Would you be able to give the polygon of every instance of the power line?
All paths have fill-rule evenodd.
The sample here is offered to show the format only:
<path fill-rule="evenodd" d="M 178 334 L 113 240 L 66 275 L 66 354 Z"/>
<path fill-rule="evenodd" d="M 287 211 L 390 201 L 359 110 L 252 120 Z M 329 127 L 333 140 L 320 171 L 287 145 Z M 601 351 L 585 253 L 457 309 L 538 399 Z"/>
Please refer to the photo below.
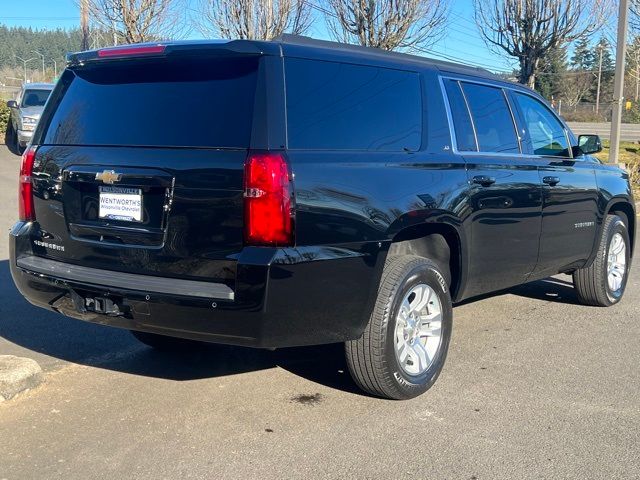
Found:
<path fill-rule="evenodd" d="M 487 64 L 482 64 L 476 63 L 459 58 L 421 47 L 415 47 L 414 45 L 411 49 L 453 62 L 462 64 L 478 68 L 486 68 Z M 311 8 L 335 19 L 339 19 L 336 14 L 320 6 L 309 0 L 303 0 L 301 1 Z M 495 70 L 499 70 L 504 67 L 493 68 Z M 492 68 L 490 65 L 489 68 Z"/>
<path fill-rule="evenodd" d="M 62 20 L 79 20 L 80 16 L 68 17 L 49 17 L 41 16 L 43 17 L 29 16 L 0 16 L 0 19 L 5 20 Z"/>

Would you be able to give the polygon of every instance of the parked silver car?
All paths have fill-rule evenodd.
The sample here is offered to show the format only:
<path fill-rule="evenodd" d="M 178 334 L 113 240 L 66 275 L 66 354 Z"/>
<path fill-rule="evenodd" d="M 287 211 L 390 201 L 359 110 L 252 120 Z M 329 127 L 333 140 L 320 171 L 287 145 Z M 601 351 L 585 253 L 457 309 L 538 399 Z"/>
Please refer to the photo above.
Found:
<path fill-rule="evenodd" d="M 9 125 L 9 142 L 15 149 L 17 153 L 21 153 L 30 141 L 45 104 L 55 84 L 47 83 L 25 83 L 22 87 L 16 99 L 7 102 L 7 106 L 11 109 L 11 113 Z"/>

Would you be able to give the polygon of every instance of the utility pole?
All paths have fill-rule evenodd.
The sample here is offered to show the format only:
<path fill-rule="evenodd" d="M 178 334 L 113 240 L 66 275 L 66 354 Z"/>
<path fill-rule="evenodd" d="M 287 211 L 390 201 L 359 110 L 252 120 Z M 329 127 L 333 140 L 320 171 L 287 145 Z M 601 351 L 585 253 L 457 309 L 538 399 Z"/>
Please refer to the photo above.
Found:
<path fill-rule="evenodd" d="M 628 21 L 629 5 L 629 0 L 620 0 L 619 10 L 616 55 L 615 75 L 614 82 L 614 98 L 611 128 L 609 162 L 618 162 L 621 125 L 621 117 L 623 105 L 625 64 L 626 54 L 626 37 Z"/>
<path fill-rule="evenodd" d="M 118 45 L 118 38 L 116 24 L 115 19 L 113 19 L 112 22 L 112 31 L 113 41 L 113 45 L 116 46 Z"/>
<path fill-rule="evenodd" d="M 55 59 L 52 59 L 52 61 L 54 65 L 54 79 L 58 78 L 57 77 L 57 63 Z"/>
<path fill-rule="evenodd" d="M 37 51 L 32 51 L 32 53 L 34 53 L 40 56 L 42 61 L 42 65 L 43 81 L 45 80 L 45 56 L 39 52 Z"/>
<path fill-rule="evenodd" d="M 81 50 L 89 50 L 89 36 L 88 13 L 88 5 L 87 0 L 80 0 L 80 9 L 81 31 L 82 36 L 81 41 Z"/>
<path fill-rule="evenodd" d="M 600 96 L 601 86 L 602 68 L 603 46 L 601 43 L 599 46 L 599 63 L 598 68 L 597 85 L 596 100 L 595 113 L 598 114 L 599 112 Z"/>

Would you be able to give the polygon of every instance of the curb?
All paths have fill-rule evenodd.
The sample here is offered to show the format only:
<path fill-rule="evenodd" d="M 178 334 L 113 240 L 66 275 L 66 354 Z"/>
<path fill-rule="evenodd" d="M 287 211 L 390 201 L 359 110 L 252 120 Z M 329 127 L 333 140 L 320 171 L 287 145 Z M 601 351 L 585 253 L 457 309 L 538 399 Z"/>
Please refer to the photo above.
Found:
<path fill-rule="evenodd" d="M 43 379 L 42 369 L 36 361 L 26 358 L 18 357 L 11 355 L 0 355 L 0 402 L 10 399 L 22 392 L 36 387 L 42 383 Z"/>

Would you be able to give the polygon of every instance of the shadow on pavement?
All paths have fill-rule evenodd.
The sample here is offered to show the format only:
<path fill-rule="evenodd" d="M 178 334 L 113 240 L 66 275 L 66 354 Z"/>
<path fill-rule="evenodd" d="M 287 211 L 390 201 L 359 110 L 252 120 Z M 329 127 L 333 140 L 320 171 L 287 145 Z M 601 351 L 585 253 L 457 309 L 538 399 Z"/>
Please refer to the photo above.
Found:
<path fill-rule="evenodd" d="M 461 306 L 465 305 L 486 299 L 500 296 L 510 294 L 537 300 L 543 300 L 568 304 L 580 305 L 575 292 L 572 282 L 553 277 L 528 283 L 507 289 L 467 299 L 457 303 L 453 306 Z"/>
<path fill-rule="evenodd" d="M 10 276 L 8 260 L 0 261 L 0 337 L 29 350 L 62 360 L 131 374 L 170 379 L 179 381 L 226 376 L 280 367 L 294 374 L 319 384 L 349 392 L 360 393 L 347 371 L 342 344 L 290 348 L 274 351 L 210 344 L 195 344 L 193 349 L 186 352 L 167 353 L 154 350 L 140 343 L 124 330 L 87 323 L 37 308 L 29 304 L 17 291 Z M 471 300 L 476 301 L 493 296 L 509 293 L 535 299 L 567 303 L 578 303 L 572 284 L 554 277 L 513 288 L 507 291 Z"/>
<path fill-rule="evenodd" d="M 194 348 L 186 352 L 167 353 L 154 350 L 138 342 L 125 330 L 91 324 L 32 306 L 21 295 L 15 287 L 11 278 L 8 260 L 0 261 L 0 337 L 23 348 L 65 361 L 133 374 L 181 381 L 226 376 L 279 367 L 306 379 L 329 387 L 355 393 L 361 393 L 352 380 L 347 370 L 342 344 L 291 348 L 274 351 L 210 344 L 194 344 Z"/>
<path fill-rule="evenodd" d="M 10 128 L 7 128 L 5 132 L 3 137 L 4 145 L 12 154 L 17 155 L 22 155 L 16 149 L 15 140 L 12 135 L 11 130 Z"/>
<path fill-rule="evenodd" d="M 533 299 L 544 300 L 560 303 L 568 304 L 581 305 L 577 297 L 572 281 L 566 281 L 553 277 L 533 282 L 515 287 L 509 290 L 508 293 Z"/>

